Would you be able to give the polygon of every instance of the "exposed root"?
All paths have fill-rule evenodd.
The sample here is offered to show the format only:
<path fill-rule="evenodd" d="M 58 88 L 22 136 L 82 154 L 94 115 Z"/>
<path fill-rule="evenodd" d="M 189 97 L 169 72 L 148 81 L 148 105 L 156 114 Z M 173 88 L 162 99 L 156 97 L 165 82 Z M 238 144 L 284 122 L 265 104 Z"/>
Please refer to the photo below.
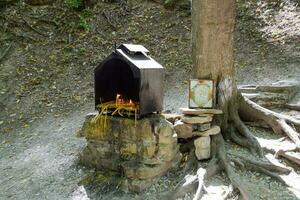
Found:
<path fill-rule="evenodd" d="M 231 160 L 236 164 L 242 168 L 245 168 L 251 171 L 260 172 L 258 173 L 263 173 L 286 185 L 286 182 L 277 174 L 272 172 L 264 167 L 260 165 L 256 165 L 254 162 L 249 162 L 249 161 L 238 158 L 232 158 Z"/>
<path fill-rule="evenodd" d="M 197 176 L 193 175 L 186 175 L 182 181 L 177 185 L 175 189 L 172 193 L 172 194 L 167 196 L 166 199 L 175 200 L 179 198 L 184 196 L 187 193 L 192 192 L 196 190 L 197 184 L 198 181 Z"/>
<path fill-rule="evenodd" d="M 197 166 L 197 160 L 195 154 L 195 149 L 193 146 L 191 149 L 190 147 L 189 153 L 187 157 L 187 161 L 185 165 L 183 170 L 183 174 L 188 174 L 190 172 L 195 170 Z"/>
<path fill-rule="evenodd" d="M 237 155 L 232 155 L 236 158 L 243 161 L 244 162 L 252 164 L 258 167 L 264 168 L 271 171 L 283 174 L 286 174 L 291 172 L 291 169 L 284 167 L 278 166 L 266 161 L 255 160 L 245 157 L 244 157 Z"/>
<path fill-rule="evenodd" d="M 221 170 L 221 165 L 217 164 L 217 159 L 213 158 L 206 169 L 200 167 L 197 171 L 197 175 L 186 175 L 183 180 L 179 183 L 173 192 L 169 195 L 168 194 L 167 200 L 172 199 L 174 200 L 184 196 L 185 194 L 196 191 L 196 193 L 193 200 L 200 199 L 203 194 L 204 182 L 204 181 L 213 176 Z"/>
<path fill-rule="evenodd" d="M 258 160 L 242 157 L 234 154 L 231 159 L 228 158 L 225 149 L 223 136 L 220 134 L 218 135 L 212 135 L 211 149 L 212 159 L 209 165 L 206 169 L 200 166 L 197 171 L 196 175 L 188 175 L 176 188 L 169 199 L 176 199 L 183 196 L 189 192 L 195 192 L 194 200 L 202 199 L 201 198 L 205 192 L 205 181 L 210 177 L 223 170 L 224 170 L 234 188 L 238 189 L 244 200 L 253 199 L 251 193 L 248 192 L 245 185 L 236 173 L 232 164 L 232 162 L 241 168 L 265 174 L 285 185 L 288 185 L 279 174 L 287 174 L 291 172 L 291 169 L 272 161 Z M 272 111 L 263 107 L 244 97 L 239 94 L 239 105 L 229 105 L 229 115 L 227 127 L 230 130 L 225 130 L 229 135 L 232 141 L 241 146 L 248 148 L 253 153 L 263 158 L 264 154 L 258 140 L 251 132 L 241 119 L 240 115 L 244 117 L 244 119 L 251 119 L 251 121 L 259 121 L 259 125 L 268 126 L 272 128 L 275 133 L 284 133 L 288 136 L 290 140 L 296 144 L 294 150 L 298 150 L 300 145 L 299 133 L 294 129 L 292 125 L 300 127 L 300 120 L 289 116 Z M 299 165 L 300 165 L 300 155 L 293 155 L 293 152 L 275 151 L 277 157 L 281 156 Z M 242 112 L 238 113 L 237 107 Z"/>
<path fill-rule="evenodd" d="M 244 118 L 248 118 L 249 120 L 254 121 L 262 120 L 268 124 L 273 130 L 274 132 L 279 134 L 284 133 L 299 147 L 300 143 L 299 135 L 287 122 L 299 127 L 300 123 L 300 120 L 293 118 L 293 117 L 274 112 L 261 106 L 250 100 L 244 97 L 242 97 L 242 101 L 241 103 L 240 110 L 243 115 Z M 245 113 L 247 113 L 252 116 L 249 116 L 245 115 Z"/>
<path fill-rule="evenodd" d="M 286 104 L 285 107 L 292 110 L 300 111 L 300 105 L 298 104 Z"/>
<path fill-rule="evenodd" d="M 207 169 L 199 168 L 197 171 L 198 187 L 195 195 L 193 199 L 193 200 L 197 200 L 201 198 L 202 194 L 202 192 L 204 184 L 204 178 L 207 173 L 206 170 Z"/>
<path fill-rule="evenodd" d="M 268 124 L 263 121 L 258 121 L 260 122 L 244 122 L 245 124 L 253 127 L 265 128 L 266 129 L 270 128 Z"/>
<path fill-rule="evenodd" d="M 280 150 L 276 152 L 275 157 L 282 157 L 298 165 L 299 167 L 300 165 L 300 157 L 299 153 L 291 152 L 286 152 L 282 150 Z"/>
<path fill-rule="evenodd" d="M 225 149 L 224 140 L 221 134 L 212 136 L 212 138 L 213 142 L 217 144 L 217 155 L 220 160 L 220 165 L 223 166 L 225 171 L 233 186 L 238 189 L 245 200 L 248 200 L 253 199 L 249 192 L 246 189 L 231 165 L 228 158 L 227 157 Z"/>
<path fill-rule="evenodd" d="M 224 140 L 221 134 L 212 136 L 212 158 L 207 168 L 199 167 L 197 171 L 196 175 L 189 175 L 185 176 L 184 180 L 180 182 L 174 191 L 169 195 L 167 199 L 177 199 L 184 196 L 186 193 L 195 192 L 194 200 L 202 199 L 201 198 L 205 192 L 205 181 L 209 178 L 213 176 L 223 170 L 224 170 L 234 188 L 238 189 L 243 198 L 247 200 L 253 199 L 252 195 L 248 192 L 244 184 L 236 173 L 230 161 L 231 161 L 243 169 L 254 171 L 265 174 L 280 182 L 286 186 L 286 182 L 281 178 L 279 174 L 285 174 L 290 173 L 291 169 L 281 166 L 275 165 L 270 162 L 261 160 L 260 161 L 248 158 L 243 157 L 238 155 L 232 155 L 230 160 L 227 156 L 224 143 Z M 282 156 L 282 152 L 278 152 L 278 156 Z M 239 135 L 236 137 L 240 139 Z M 232 129 L 235 128 L 231 125 Z"/>
<path fill-rule="evenodd" d="M 255 154 L 255 150 L 251 147 L 251 143 L 248 142 L 246 138 L 242 137 L 237 135 L 235 128 L 232 124 L 229 128 L 230 128 L 230 137 L 232 141 L 241 146 L 244 147 L 248 148 L 251 153 Z"/>
<path fill-rule="evenodd" d="M 242 121 L 240 118 L 236 108 L 234 106 L 230 106 L 230 116 L 234 127 L 240 134 L 242 136 L 245 138 L 243 142 L 243 140 L 240 136 L 240 138 L 236 135 L 234 135 L 234 131 L 231 130 L 232 133 L 230 134 L 234 137 L 233 140 L 234 140 L 240 145 L 247 147 L 252 153 L 256 153 L 255 152 L 260 156 L 258 157 L 263 157 L 263 153 L 262 149 L 259 144 L 257 140 L 248 128 Z"/>
<path fill-rule="evenodd" d="M 278 121 L 278 122 L 282 129 L 285 134 L 295 143 L 298 148 L 300 145 L 299 133 L 298 133 L 290 126 L 284 121 L 286 120 L 282 120 L 282 119 Z"/>

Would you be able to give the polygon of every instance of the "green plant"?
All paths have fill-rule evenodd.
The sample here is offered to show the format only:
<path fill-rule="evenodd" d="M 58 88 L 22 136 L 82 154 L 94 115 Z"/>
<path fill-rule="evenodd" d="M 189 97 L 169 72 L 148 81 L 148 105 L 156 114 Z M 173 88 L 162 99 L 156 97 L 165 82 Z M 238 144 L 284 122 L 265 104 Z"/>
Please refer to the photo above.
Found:
<path fill-rule="evenodd" d="M 65 0 L 66 4 L 72 8 L 77 10 L 79 9 L 83 9 L 84 7 L 84 0 Z"/>
<path fill-rule="evenodd" d="M 81 15 L 80 14 L 79 25 L 78 23 L 78 28 L 83 30 L 86 31 L 90 31 L 90 23 L 89 25 L 88 20 L 85 16 Z"/>

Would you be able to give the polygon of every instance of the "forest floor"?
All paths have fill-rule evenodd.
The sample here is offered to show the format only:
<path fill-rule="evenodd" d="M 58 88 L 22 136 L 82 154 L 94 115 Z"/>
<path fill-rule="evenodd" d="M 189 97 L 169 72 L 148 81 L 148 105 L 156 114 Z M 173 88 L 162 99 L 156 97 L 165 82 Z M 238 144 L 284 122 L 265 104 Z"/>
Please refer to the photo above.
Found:
<path fill-rule="evenodd" d="M 1 10 L 0 19 L 0 56 L 8 49 L 7 53 L 0 62 L 0 199 L 160 199 L 170 188 L 174 188 L 178 181 L 180 171 L 171 171 L 156 184 L 141 194 L 126 194 L 115 188 L 115 185 L 104 182 L 102 173 L 79 166 L 77 155 L 85 145 L 85 141 L 75 137 L 76 130 L 81 126 L 86 114 L 94 110 L 93 87 L 93 68 L 113 50 L 114 43 L 140 43 L 150 50 L 150 55 L 165 67 L 165 98 L 164 105 L 165 111 L 178 112 L 178 108 L 187 105 L 187 81 L 191 76 L 191 57 L 190 38 L 191 20 L 189 11 L 179 9 L 167 10 L 161 5 L 152 2 L 131 0 L 127 6 L 111 3 L 98 2 L 93 8 L 88 8 L 80 12 L 74 11 L 65 4 L 60 2 L 45 6 L 29 6 L 21 2 Z M 269 1 L 265 3 L 258 1 L 241 1 L 237 1 L 237 23 L 235 37 L 235 43 L 237 80 L 238 84 L 266 84 L 282 80 L 300 81 L 300 10 L 295 1 Z M 288 187 L 262 174 L 236 170 L 256 199 L 300 199 L 300 188 Z M 230 184 L 222 173 L 206 183 L 216 191 L 223 192 Z M 284 137 L 268 130 L 250 127 L 256 137 L 272 140 Z M 292 186 L 300 187 L 300 171 L 296 166 L 292 166 L 295 171 L 286 177 Z M 230 152 L 234 151 L 244 155 L 250 155 L 249 151 L 228 142 L 226 146 Z M 300 103 L 299 95 L 293 99 L 294 103 Z M 295 111 L 294 115 L 300 117 L 300 113 Z M 286 165 L 282 159 L 278 161 Z"/>

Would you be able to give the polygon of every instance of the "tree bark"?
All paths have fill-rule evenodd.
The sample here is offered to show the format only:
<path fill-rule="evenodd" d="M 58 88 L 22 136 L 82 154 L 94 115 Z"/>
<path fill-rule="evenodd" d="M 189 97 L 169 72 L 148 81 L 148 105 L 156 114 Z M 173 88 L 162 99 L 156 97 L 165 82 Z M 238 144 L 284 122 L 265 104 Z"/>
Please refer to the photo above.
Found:
<path fill-rule="evenodd" d="M 227 129 L 229 101 L 234 106 L 237 100 L 236 95 L 237 89 L 234 77 L 234 63 L 233 40 L 233 35 L 235 19 L 234 0 L 209 0 L 211 1 L 203 0 L 198 0 L 196 1 L 192 1 L 192 54 L 194 74 L 194 78 L 201 79 L 212 79 L 217 87 L 216 106 L 223 110 L 223 114 L 222 119 L 219 119 L 221 124 L 222 130 L 226 130 Z"/>

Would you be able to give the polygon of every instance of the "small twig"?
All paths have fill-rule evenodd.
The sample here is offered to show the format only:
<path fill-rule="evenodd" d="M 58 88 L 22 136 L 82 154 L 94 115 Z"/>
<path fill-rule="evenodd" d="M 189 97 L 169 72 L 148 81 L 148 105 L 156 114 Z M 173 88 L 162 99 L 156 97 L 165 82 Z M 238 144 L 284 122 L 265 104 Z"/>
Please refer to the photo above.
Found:
<path fill-rule="evenodd" d="M 3 52 L 0 56 L 0 64 L 1 62 L 5 57 L 8 53 L 12 46 L 13 42 L 12 41 L 9 45 Z"/>
<path fill-rule="evenodd" d="M 102 14 L 110 26 L 115 30 L 117 30 L 116 25 L 112 23 L 110 19 L 107 15 L 105 11 L 103 11 Z"/>
<path fill-rule="evenodd" d="M 48 24 L 52 24 L 56 26 L 57 27 L 59 26 L 58 22 L 57 22 L 54 20 L 48 20 L 43 18 L 47 15 L 45 14 L 39 16 L 35 16 L 26 14 L 27 17 L 34 19 L 40 22 L 43 22 Z"/>
<path fill-rule="evenodd" d="M 14 32 L 10 32 L 11 34 L 18 38 L 20 38 L 30 40 L 36 42 L 40 41 L 36 39 L 29 36 L 23 34 L 19 34 Z"/>
<path fill-rule="evenodd" d="M 48 35 L 38 30 L 32 26 L 24 19 L 23 20 L 23 21 L 30 29 L 39 34 L 45 37 L 48 37 Z"/>

